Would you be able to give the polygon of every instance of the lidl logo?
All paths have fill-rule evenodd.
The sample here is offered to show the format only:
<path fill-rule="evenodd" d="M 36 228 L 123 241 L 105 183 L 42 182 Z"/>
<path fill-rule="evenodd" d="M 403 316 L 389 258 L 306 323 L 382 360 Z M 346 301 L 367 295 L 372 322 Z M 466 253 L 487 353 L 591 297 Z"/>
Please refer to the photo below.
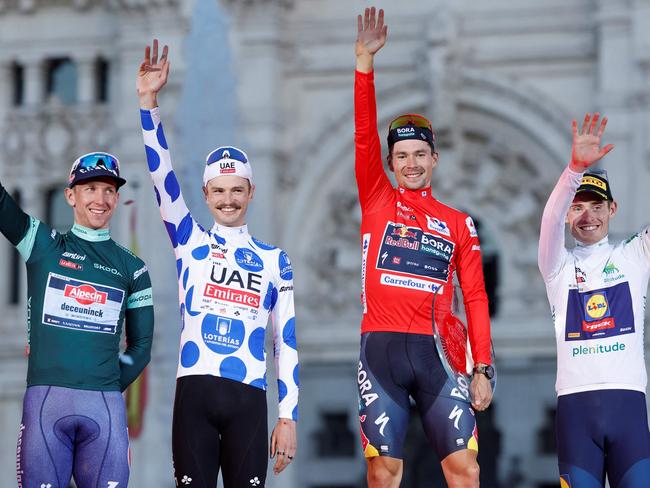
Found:
<path fill-rule="evenodd" d="M 588 317 L 594 320 L 599 319 L 603 317 L 607 314 L 608 310 L 608 305 L 607 300 L 605 295 L 601 293 L 593 294 L 587 301 L 586 306 L 586 313 Z"/>

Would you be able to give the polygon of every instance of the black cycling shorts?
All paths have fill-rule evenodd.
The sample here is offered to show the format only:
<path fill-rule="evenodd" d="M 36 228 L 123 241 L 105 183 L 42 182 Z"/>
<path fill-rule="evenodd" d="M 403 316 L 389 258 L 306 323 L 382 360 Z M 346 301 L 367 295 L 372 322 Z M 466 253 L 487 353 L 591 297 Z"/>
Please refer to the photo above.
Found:
<path fill-rule="evenodd" d="M 225 488 L 254 487 L 264 487 L 268 462 L 268 437 L 266 391 L 233 380 L 207 375 L 182 376 L 177 379 L 172 428 L 172 448 L 176 486 L 194 488 L 216 488 L 219 470 L 221 470 Z"/>
<path fill-rule="evenodd" d="M 365 457 L 386 456 L 401 459 L 410 410 L 410 396 L 415 400 L 428 442 L 441 460 L 456 451 L 466 449 L 478 450 L 478 438 L 474 412 L 467 398 L 458 389 L 445 372 L 434 345 L 433 335 L 384 332 L 370 332 L 362 335 L 358 376 L 359 405 L 362 445 Z"/>

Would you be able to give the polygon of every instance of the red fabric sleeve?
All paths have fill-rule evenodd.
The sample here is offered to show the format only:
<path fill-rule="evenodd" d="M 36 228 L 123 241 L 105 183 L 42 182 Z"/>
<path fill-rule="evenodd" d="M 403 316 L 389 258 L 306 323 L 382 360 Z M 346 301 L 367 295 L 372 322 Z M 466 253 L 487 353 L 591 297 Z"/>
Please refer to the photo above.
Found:
<path fill-rule="evenodd" d="M 393 192 L 393 188 L 383 168 L 381 154 L 381 146 L 377 129 L 377 118 L 374 79 L 374 72 L 362 73 L 356 70 L 355 75 L 354 97 L 355 119 L 355 171 L 358 187 L 360 204 L 363 212 L 367 211 L 387 200 Z"/>
<path fill-rule="evenodd" d="M 490 323 L 488 301 L 484 281 L 480 246 L 478 237 L 472 237 L 466 221 L 459 220 L 458 229 L 459 251 L 457 261 L 457 273 L 462 292 L 468 324 L 468 332 L 474 363 L 491 364 L 491 342 Z"/>

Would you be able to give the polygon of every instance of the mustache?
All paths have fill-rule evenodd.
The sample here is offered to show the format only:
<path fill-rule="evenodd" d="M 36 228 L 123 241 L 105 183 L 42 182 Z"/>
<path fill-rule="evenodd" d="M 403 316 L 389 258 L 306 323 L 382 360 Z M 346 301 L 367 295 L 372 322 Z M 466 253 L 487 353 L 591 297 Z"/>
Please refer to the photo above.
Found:
<path fill-rule="evenodd" d="M 216 208 L 220 210 L 226 207 L 230 207 L 238 210 L 241 209 L 241 205 L 240 205 L 236 203 L 231 203 L 233 204 L 225 204 L 217 205 Z"/>

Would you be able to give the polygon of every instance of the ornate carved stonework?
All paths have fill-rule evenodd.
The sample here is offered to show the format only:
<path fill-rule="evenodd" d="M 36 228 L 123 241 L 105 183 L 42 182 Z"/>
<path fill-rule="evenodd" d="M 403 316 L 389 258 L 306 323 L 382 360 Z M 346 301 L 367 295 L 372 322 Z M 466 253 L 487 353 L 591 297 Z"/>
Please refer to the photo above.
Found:
<path fill-rule="evenodd" d="M 26 14 L 36 12 L 40 9 L 55 7 L 72 7 L 79 10 L 84 10 L 96 7 L 105 7 L 113 9 L 141 9 L 149 7 L 157 7 L 179 5 L 181 0 L 0 0 L 0 14 L 12 12 L 13 11 Z"/>

